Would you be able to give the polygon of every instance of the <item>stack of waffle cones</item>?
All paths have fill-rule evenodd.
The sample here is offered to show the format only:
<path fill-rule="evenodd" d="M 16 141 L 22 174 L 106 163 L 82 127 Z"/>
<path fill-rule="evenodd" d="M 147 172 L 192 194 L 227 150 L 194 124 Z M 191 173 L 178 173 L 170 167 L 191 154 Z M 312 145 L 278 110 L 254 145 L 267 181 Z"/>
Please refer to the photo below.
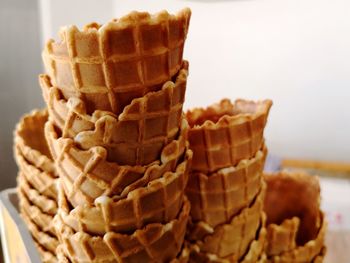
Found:
<path fill-rule="evenodd" d="M 266 234 L 263 206 L 266 188 L 262 174 L 267 150 L 264 144 L 264 138 L 263 134 L 270 108 L 272 104 L 269 100 L 256 102 L 241 100 L 232 103 L 228 100 L 223 100 L 219 103 L 205 109 L 195 109 L 187 113 L 187 118 L 190 125 L 189 137 L 190 147 L 193 151 L 193 160 L 192 169 L 186 191 L 188 197 L 191 203 L 191 222 L 188 228 L 187 239 L 190 250 L 190 261 L 195 262 L 257 262 L 264 260 L 264 245 Z"/>
<path fill-rule="evenodd" d="M 41 75 L 39 79 L 49 114 L 49 120 L 45 126 L 45 135 L 59 176 L 58 189 L 58 212 L 54 219 L 55 230 L 59 239 L 57 255 L 61 262 L 181 262 L 188 257 L 187 250 L 182 248 L 190 211 L 190 204 L 185 195 L 192 153 L 189 149 L 187 138 L 188 126 L 182 111 L 185 95 L 188 70 L 188 64 L 182 57 L 191 12 L 186 8 L 176 15 L 171 15 L 164 11 L 154 15 L 146 13 L 133 12 L 126 16 L 103 25 L 89 24 L 81 32 L 75 26 L 62 28 L 59 42 L 49 41 L 43 53 L 47 75 Z"/>
<path fill-rule="evenodd" d="M 14 136 L 14 149 L 16 161 L 19 167 L 19 171 L 17 179 L 17 188 L 19 200 L 19 206 L 22 218 L 28 226 L 30 232 L 34 240 L 36 246 L 44 263 L 50 263 L 57 262 L 55 250 L 59 242 L 53 224 L 53 218 L 57 211 L 57 195 L 56 184 L 57 178 L 54 166 L 49 149 L 44 136 L 44 126 L 48 118 L 47 110 L 36 110 L 24 116 L 17 125 Z"/>
<path fill-rule="evenodd" d="M 264 143 L 264 130 L 272 103 L 270 100 L 256 101 L 237 100 L 233 103 L 226 99 L 206 109 L 195 109 L 183 115 L 189 63 L 183 60 L 183 51 L 191 14 L 188 8 L 173 16 L 165 11 L 152 15 L 147 13 L 133 12 L 126 16 L 103 25 L 92 23 L 79 30 L 74 26 L 61 28 L 59 41 L 49 40 L 42 54 L 47 73 L 38 76 L 47 110 L 35 111 L 23 117 L 17 126 L 15 134 L 15 156 L 20 169 L 18 177 L 19 210 L 32 235 L 43 262 L 93 262 L 97 263 L 118 262 L 166 262 L 175 263 L 198 262 L 242 262 L 246 263 L 267 262 L 322 262 L 326 251 L 323 244 L 326 225 L 323 214 L 319 208 L 319 185 L 317 179 L 301 174 L 294 175 L 282 173 L 264 177 L 263 172 L 267 149 Z"/>
<path fill-rule="evenodd" d="M 282 172 L 265 176 L 268 190 L 266 196 L 264 209 L 267 215 L 267 236 L 268 242 L 266 248 L 266 253 L 268 258 L 268 262 L 272 263 L 277 262 L 285 263 L 290 262 L 322 262 L 326 251 L 324 245 L 324 241 L 327 224 L 323 213 L 320 209 L 320 188 L 318 178 L 301 172 Z"/>

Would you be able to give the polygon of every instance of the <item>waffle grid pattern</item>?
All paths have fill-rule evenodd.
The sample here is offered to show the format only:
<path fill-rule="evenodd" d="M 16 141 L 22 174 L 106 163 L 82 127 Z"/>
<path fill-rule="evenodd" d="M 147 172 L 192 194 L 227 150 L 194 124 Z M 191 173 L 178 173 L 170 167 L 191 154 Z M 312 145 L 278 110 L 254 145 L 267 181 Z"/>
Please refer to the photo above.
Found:
<path fill-rule="evenodd" d="M 191 174 L 186 190 L 186 193 L 192 205 L 191 210 L 191 216 L 193 221 L 203 221 L 214 227 L 220 224 L 227 222 L 242 209 L 251 203 L 261 190 L 261 183 L 265 157 L 267 151 L 266 148 L 262 151 L 258 151 L 253 159 L 241 161 L 235 168 L 224 168 L 210 175 L 195 172 Z"/>
<path fill-rule="evenodd" d="M 86 149 L 96 146 L 102 146 L 106 148 L 108 152 L 108 160 L 117 162 L 122 165 L 144 165 L 153 162 L 159 158 L 159 154 L 164 146 L 175 138 L 178 134 L 182 119 L 182 109 L 185 97 L 188 63 L 184 62 L 175 82 L 168 82 L 164 84 L 162 89 L 156 92 L 147 93 L 144 97 L 135 99 L 128 105 L 124 109 L 122 113 L 117 117 L 109 112 L 96 111 L 92 116 L 87 114 L 84 102 L 76 98 L 72 98 L 67 101 L 61 98 L 58 89 L 51 86 L 48 76 L 44 75 L 40 75 L 40 81 L 44 96 L 49 108 L 49 111 L 55 123 L 62 131 L 64 137 L 74 137 L 81 148 Z"/>
<path fill-rule="evenodd" d="M 153 91 L 179 71 L 182 61 L 183 48 L 189 24 L 190 11 L 186 9 L 174 19 L 166 18 L 152 24 L 145 19 L 145 13 L 131 13 L 132 19 L 130 25 L 124 26 L 118 21 L 112 21 L 98 30 L 92 27 L 83 32 L 79 32 L 76 27 L 68 27 L 61 31 L 62 42 L 49 41 L 43 54 L 44 59 L 48 71 L 53 79 L 56 86 L 62 89 L 67 98 L 76 96 L 85 99 L 90 108 L 111 111 L 118 114 L 133 98 L 142 96 L 148 92 Z M 109 105 L 99 105 L 97 101 L 107 101 Z"/>
<path fill-rule="evenodd" d="M 122 262 L 164 262 L 169 261 L 177 256 L 181 249 L 186 229 L 186 226 L 190 208 L 189 202 L 185 200 L 182 210 L 177 218 L 166 224 L 148 224 L 145 228 L 137 230 L 131 234 L 123 234 L 112 232 L 106 233 L 103 237 L 97 236 L 92 236 L 83 232 L 75 232 L 63 223 L 58 214 L 55 218 L 57 230 L 65 251 L 72 260 L 82 260 L 88 262 L 111 262 L 115 261 Z"/>
<path fill-rule="evenodd" d="M 221 101 L 218 105 L 214 105 L 205 109 L 197 109 L 187 112 L 186 116 L 189 122 L 191 128 L 189 132 L 189 136 L 190 146 L 194 153 L 192 168 L 193 171 L 197 171 L 205 173 L 210 173 L 222 168 L 229 167 L 237 165 L 240 160 L 252 158 L 262 147 L 264 142 L 263 133 L 272 102 L 268 100 L 257 102 L 238 100 L 233 104 L 226 99 Z M 202 118 L 206 121 L 201 123 Z"/>
<path fill-rule="evenodd" d="M 49 146 L 56 162 L 56 167 L 65 186 L 66 193 L 70 202 L 75 206 L 79 204 L 92 204 L 97 196 L 106 195 L 108 196 L 117 195 L 125 196 L 131 190 L 137 186 L 141 186 L 147 183 L 151 180 L 159 177 L 168 171 L 172 171 L 176 166 L 178 161 L 182 156 L 186 146 L 186 136 L 187 125 L 183 127 L 181 134 L 177 141 L 171 142 L 168 146 L 164 148 L 161 155 L 162 163 L 157 162 L 145 167 L 139 166 L 129 167 L 131 166 L 120 166 L 115 163 L 106 162 L 106 152 L 104 148 L 100 147 L 94 147 L 87 151 L 80 150 L 74 146 L 74 142 L 70 139 L 65 139 L 59 138 L 52 123 L 48 122 L 45 127 L 46 137 L 48 140 Z"/>
<path fill-rule="evenodd" d="M 138 188 L 130 192 L 126 198 L 121 199 L 109 198 L 105 196 L 97 198 L 94 207 L 78 206 L 70 210 L 67 202 L 65 199 L 64 186 L 61 184 L 61 191 L 59 195 L 59 204 L 61 209 L 60 213 L 63 221 L 76 231 L 83 231 L 95 234 L 101 234 L 111 231 L 122 233 L 139 229 L 150 223 L 167 222 L 173 220 L 181 209 L 184 196 L 184 189 L 187 183 L 188 177 L 188 160 L 185 161 L 179 165 L 175 173 L 167 172 L 161 178 L 152 180 L 147 186 Z"/>

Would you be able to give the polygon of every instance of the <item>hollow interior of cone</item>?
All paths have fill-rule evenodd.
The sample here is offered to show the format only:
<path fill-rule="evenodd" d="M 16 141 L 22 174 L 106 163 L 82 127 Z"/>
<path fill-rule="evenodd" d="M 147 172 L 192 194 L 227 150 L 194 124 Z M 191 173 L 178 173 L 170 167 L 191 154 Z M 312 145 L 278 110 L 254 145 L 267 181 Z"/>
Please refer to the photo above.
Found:
<path fill-rule="evenodd" d="M 318 189 L 290 180 L 288 178 L 281 180 L 267 180 L 267 192 L 265 200 L 264 207 L 267 217 L 267 224 L 275 224 L 280 225 L 284 220 L 293 218 L 294 217 L 298 217 L 300 221 L 296 242 L 298 246 L 302 246 L 307 242 L 316 238 L 319 231 L 320 223 L 320 216 L 318 198 L 319 200 L 319 193 Z"/>
<path fill-rule="evenodd" d="M 42 119 L 35 120 L 35 123 L 30 124 L 32 125 L 27 125 L 26 128 L 20 131 L 19 134 L 24 140 L 27 145 L 31 148 L 38 151 L 49 158 L 52 159 L 45 137 L 44 132 L 44 126 L 47 119 L 46 118 L 42 118 Z"/>
<path fill-rule="evenodd" d="M 232 104 L 229 100 L 224 99 L 219 103 L 211 106 L 204 110 L 200 110 L 192 112 L 187 114 L 187 119 L 190 127 L 198 126 L 202 125 L 206 120 L 211 121 L 216 124 L 223 116 L 233 116 L 241 114 L 252 114 L 257 112 L 258 108 L 257 104 L 253 103 Z"/>

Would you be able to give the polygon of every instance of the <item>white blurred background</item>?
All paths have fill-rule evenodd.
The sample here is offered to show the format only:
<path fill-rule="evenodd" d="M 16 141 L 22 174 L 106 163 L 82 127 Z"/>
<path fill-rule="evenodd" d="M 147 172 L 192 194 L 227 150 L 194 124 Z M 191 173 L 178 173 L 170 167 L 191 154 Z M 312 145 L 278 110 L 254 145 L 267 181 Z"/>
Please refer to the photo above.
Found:
<path fill-rule="evenodd" d="M 42 71 L 40 52 L 44 42 L 51 37 L 56 38 L 59 27 L 68 24 L 76 24 L 80 26 L 92 21 L 104 22 L 133 10 L 144 10 L 154 12 L 164 9 L 174 12 L 183 7 L 188 6 L 193 10 L 190 29 L 186 45 L 185 56 L 190 62 L 190 77 L 187 90 L 187 102 L 186 107 L 203 106 L 219 101 L 222 97 L 256 99 L 272 98 L 274 102 L 266 133 L 267 143 L 272 154 L 286 158 L 350 162 L 350 0 L 249 0 L 221 1 L 149 0 L 145 1 L 125 0 L 42 0 L 38 2 L 22 0 L 0 0 L 0 29 L 1 33 L 0 50 L 0 108 L 1 112 L 0 145 L 0 167 L 3 174 L 0 178 L 0 189 L 14 184 L 16 168 L 12 159 L 12 131 L 20 115 L 33 108 L 43 106 L 40 90 L 37 83 L 37 74 Z"/>

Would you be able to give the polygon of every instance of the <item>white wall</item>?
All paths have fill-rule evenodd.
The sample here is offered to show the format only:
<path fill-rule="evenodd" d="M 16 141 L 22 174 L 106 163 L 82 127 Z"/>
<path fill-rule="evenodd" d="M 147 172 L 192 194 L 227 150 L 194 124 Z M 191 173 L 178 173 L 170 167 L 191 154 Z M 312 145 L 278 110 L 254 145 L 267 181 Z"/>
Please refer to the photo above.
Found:
<path fill-rule="evenodd" d="M 344 161 L 350 161 L 350 15 L 350 2 L 346 0 L 269 0 L 199 1 L 154 0 L 142 1 L 130 0 L 126 1 L 118 0 L 114 2 L 113 14 L 118 17 L 134 9 L 139 10 L 157 11 L 164 9 L 175 11 L 185 6 L 191 7 L 193 12 L 189 35 L 186 46 L 185 56 L 190 62 L 190 79 L 187 92 L 187 107 L 204 106 L 217 101 L 224 97 L 235 98 L 240 97 L 254 99 L 272 98 L 274 102 L 266 134 L 268 145 L 272 153 L 291 158 L 303 158 Z M 76 12 L 68 11 L 64 8 L 59 8 L 62 4 L 55 4 L 51 24 L 52 31 L 44 30 L 45 38 L 56 31 L 59 24 L 75 23 L 82 24 L 95 20 L 95 15 L 100 14 L 99 18 L 103 21 L 109 20 L 111 14 L 110 1 L 56 0 L 50 3 L 81 2 L 89 2 L 92 7 Z"/>

